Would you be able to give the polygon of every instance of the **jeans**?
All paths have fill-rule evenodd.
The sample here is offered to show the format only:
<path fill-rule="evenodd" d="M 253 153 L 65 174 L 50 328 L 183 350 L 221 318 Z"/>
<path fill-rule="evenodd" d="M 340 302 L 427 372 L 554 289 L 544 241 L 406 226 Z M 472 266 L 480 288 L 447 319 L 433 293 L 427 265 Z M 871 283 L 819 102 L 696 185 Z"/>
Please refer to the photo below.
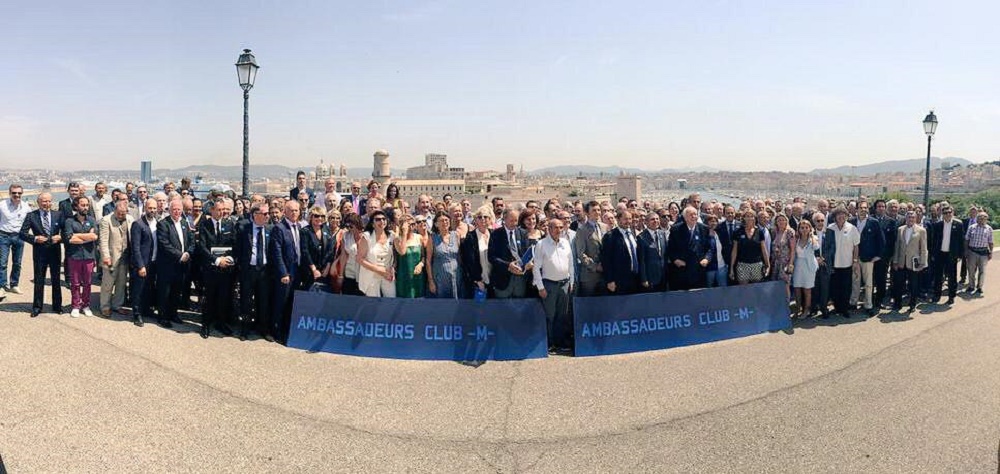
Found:
<path fill-rule="evenodd" d="M 728 284 L 728 265 L 720 265 L 717 270 L 711 270 L 706 273 L 706 288 L 719 287 L 726 287 Z"/>
<path fill-rule="evenodd" d="M 0 287 L 10 288 L 17 287 L 19 284 L 21 269 L 21 264 L 24 246 L 24 242 L 20 239 L 16 233 L 4 233 L 0 232 Z M 9 277 L 9 287 L 7 270 L 8 264 L 8 256 L 10 256 L 11 261 L 10 265 L 11 269 Z"/>

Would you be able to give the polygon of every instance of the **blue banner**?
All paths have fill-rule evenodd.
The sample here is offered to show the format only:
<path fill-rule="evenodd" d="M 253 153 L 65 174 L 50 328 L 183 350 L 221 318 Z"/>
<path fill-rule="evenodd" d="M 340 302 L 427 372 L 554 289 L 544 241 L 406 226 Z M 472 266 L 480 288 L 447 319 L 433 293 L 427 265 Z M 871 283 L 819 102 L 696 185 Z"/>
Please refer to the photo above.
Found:
<path fill-rule="evenodd" d="M 288 346 L 306 350 L 360 356 L 407 359 L 473 361 L 496 360 L 514 360 L 547 357 L 547 343 L 544 311 L 538 299 L 513 299 L 477 301 L 472 300 L 377 298 L 297 291 L 295 295 L 289 333 Z"/>
<path fill-rule="evenodd" d="M 790 314 L 783 282 L 774 281 L 756 284 L 699 290 L 641 294 L 637 295 L 574 298 L 575 356 L 589 356 L 655 350 L 703 343 L 746 336 L 768 331 L 782 330 L 791 327 Z"/>

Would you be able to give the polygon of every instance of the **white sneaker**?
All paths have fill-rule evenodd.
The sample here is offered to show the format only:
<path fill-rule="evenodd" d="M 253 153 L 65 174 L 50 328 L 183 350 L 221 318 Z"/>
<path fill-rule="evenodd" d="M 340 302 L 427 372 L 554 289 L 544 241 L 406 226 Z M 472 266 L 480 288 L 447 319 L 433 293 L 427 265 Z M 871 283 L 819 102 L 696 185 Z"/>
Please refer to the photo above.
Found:
<path fill-rule="evenodd" d="M 83 314 L 88 317 L 92 317 L 93 315 L 92 310 L 88 307 L 83 309 Z"/>
<path fill-rule="evenodd" d="M 9 290 L 10 293 L 18 294 L 18 295 L 22 294 L 22 292 L 20 288 L 15 286 L 16 287 L 11 287 Z"/>
<path fill-rule="evenodd" d="M 80 310 L 75 308 L 71 310 L 70 316 L 73 318 L 79 318 L 80 316 Z"/>

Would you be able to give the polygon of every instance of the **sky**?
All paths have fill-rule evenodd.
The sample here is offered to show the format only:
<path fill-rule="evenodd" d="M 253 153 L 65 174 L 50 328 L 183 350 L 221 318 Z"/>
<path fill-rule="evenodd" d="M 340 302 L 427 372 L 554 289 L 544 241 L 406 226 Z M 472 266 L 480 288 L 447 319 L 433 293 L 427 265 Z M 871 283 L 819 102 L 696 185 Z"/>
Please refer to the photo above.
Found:
<path fill-rule="evenodd" d="M 375 149 L 388 149 L 394 169 L 422 164 L 424 153 L 447 153 L 451 165 L 474 169 L 501 169 L 508 162 L 530 169 L 565 164 L 612 165 L 652 169 L 706 166 L 734 170 L 805 170 L 926 156 L 926 140 L 920 123 L 932 107 L 941 121 L 934 139 L 933 156 L 954 156 L 980 162 L 1000 157 L 1000 81 L 1000 35 L 995 34 L 1000 2 L 882 1 L 518 1 L 186 1 L 12 1 L 0 5 L 0 168 L 138 169 L 140 159 L 152 159 L 156 169 L 201 164 L 239 165 L 242 161 L 242 97 L 234 64 L 243 47 L 252 49 L 261 68 L 250 97 L 250 162 L 308 167 L 320 161 L 370 167 Z"/>

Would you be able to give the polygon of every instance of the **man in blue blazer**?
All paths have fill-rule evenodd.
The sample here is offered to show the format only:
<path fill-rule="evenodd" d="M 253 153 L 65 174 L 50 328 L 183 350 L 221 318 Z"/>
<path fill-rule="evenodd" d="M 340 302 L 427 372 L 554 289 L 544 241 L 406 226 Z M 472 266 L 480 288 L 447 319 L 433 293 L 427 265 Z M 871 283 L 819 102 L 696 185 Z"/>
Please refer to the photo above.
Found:
<path fill-rule="evenodd" d="M 169 203 L 169 216 L 158 222 L 156 235 L 157 243 L 157 285 L 159 316 L 159 324 L 166 328 L 171 328 L 173 323 L 184 324 L 176 312 L 182 297 L 182 288 L 195 246 L 195 237 L 184 218 L 182 200 L 175 199 Z"/>
<path fill-rule="evenodd" d="M 497 298 L 524 298 L 528 281 L 521 263 L 521 259 L 529 247 L 526 231 L 517 225 L 519 212 L 512 208 L 503 211 L 503 225 L 492 231 L 487 252 L 488 259 L 491 264 L 490 277 L 490 283 Z"/>
<path fill-rule="evenodd" d="M 299 242 L 300 236 L 299 220 L 300 216 L 300 206 L 298 202 L 290 200 L 285 203 L 283 211 L 284 218 L 273 228 L 270 238 L 270 247 L 268 251 L 268 258 L 272 268 L 275 281 L 273 302 L 269 333 L 265 335 L 265 339 L 272 342 L 276 339 L 286 340 L 294 291 L 297 287 L 299 278 L 300 246 Z"/>
<path fill-rule="evenodd" d="M 631 229 L 633 216 L 631 211 L 626 209 L 617 211 L 616 218 L 618 226 L 612 229 L 603 236 L 600 256 L 603 267 L 603 274 L 606 290 L 612 295 L 626 295 L 636 293 L 639 288 L 640 266 L 638 253 L 639 245 L 635 235 Z"/>
<path fill-rule="evenodd" d="M 131 274 L 130 289 L 133 307 L 133 320 L 134 324 L 141 327 L 144 323 L 144 318 L 152 318 L 152 312 L 151 308 L 154 296 L 154 286 L 156 271 L 156 262 L 157 245 L 156 241 L 157 219 L 157 203 L 155 199 L 147 198 L 143 204 L 143 215 L 135 221 L 130 229 L 129 249 Z"/>
<path fill-rule="evenodd" d="M 698 221 L 699 213 L 697 209 L 689 206 L 682 211 L 683 221 L 672 226 L 670 231 L 667 252 L 670 278 L 670 286 L 672 290 L 685 290 L 705 287 L 707 267 L 714 257 L 711 251 L 711 244 L 706 226 Z"/>
<path fill-rule="evenodd" d="M 666 290 L 666 270 L 665 259 L 667 243 L 667 233 L 660 225 L 661 221 L 658 214 L 652 212 L 647 215 L 646 222 L 646 227 L 638 236 L 638 251 L 640 276 L 639 277 L 641 291 L 650 292 Z"/>
<path fill-rule="evenodd" d="M 852 300 L 856 301 L 859 299 L 860 285 L 864 286 L 863 306 L 869 316 L 875 316 L 882 302 L 873 302 L 874 280 L 874 273 L 875 263 L 881 260 L 885 252 L 885 237 L 883 228 L 878 219 L 869 215 L 869 204 L 865 201 L 860 201 L 857 208 L 857 217 L 850 220 L 852 224 L 859 230 L 860 238 L 858 247 L 861 276 L 860 280 L 855 280 Z"/>
<path fill-rule="evenodd" d="M 55 314 L 62 314 L 60 278 L 61 250 L 60 246 L 62 229 L 64 220 L 58 211 L 52 210 L 52 197 L 50 193 L 44 192 L 37 197 L 38 209 L 27 214 L 19 233 L 19 239 L 33 246 L 33 262 L 34 270 L 33 274 L 34 288 L 31 317 L 36 317 L 42 312 L 43 306 L 46 272 L 48 272 L 52 287 L 52 309 Z"/>
<path fill-rule="evenodd" d="M 273 227 L 268 223 L 269 215 L 269 206 L 265 201 L 251 205 L 250 213 L 251 220 L 237 229 L 237 238 L 233 248 L 240 282 L 240 338 L 244 340 L 248 337 L 250 319 L 254 320 L 258 332 L 265 337 L 271 334 L 271 294 L 274 288 L 273 277 L 270 273 L 267 256 Z"/>

